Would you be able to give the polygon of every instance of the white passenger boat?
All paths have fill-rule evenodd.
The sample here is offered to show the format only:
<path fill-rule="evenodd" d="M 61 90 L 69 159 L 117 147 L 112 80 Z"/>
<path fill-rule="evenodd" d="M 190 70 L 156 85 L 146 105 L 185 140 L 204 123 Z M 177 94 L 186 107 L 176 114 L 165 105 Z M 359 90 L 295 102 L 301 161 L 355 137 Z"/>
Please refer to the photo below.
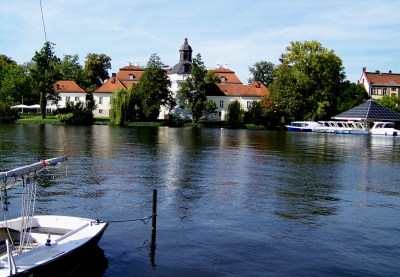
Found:
<path fill-rule="evenodd" d="M 47 215 L 33 215 L 36 191 L 37 178 L 36 174 L 43 169 L 56 165 L 60 162 L 64 161 L 68 158 L 62 157 L 41 161 L 37 163 L 5 172 L 0 172 L 0 187 L 3 206 L 3 221 L 0 221 L 0 277 L 18 275 L 35 276 L 35 273 L 43 269 L 44 266 L 52 264 L 80 250 L 86 250 L 91 247 L 97 245 L 109 223 L 98 220 L 69 216 Z M 22 189 L 22 206 L 21 217 L 13 219 L 7 219 L 9 200 L 6 191 L 19 184 Z"/>
<path fill-rule="evenodd" d="M 293 121 L 295 122 L 291 122 L 290 125 L 286 125 L 285 127 L 286 127 L 288 131 L 297 132 L 312 132 L 316 130 L 320 125 L 318 122 L 312 121 Z"/>
<path fill-rule="evenodd" d="M 372 135 L 379 135 L 392 136 L 396 136 L 400 134 L 400 130 L 396 129 L 395 128 L 395 123 L 393 122 L 374 122 L 374 124 L 370 131 Z"/>
<path fill-rule="evenodd" d="M 366 135 L 370 134 L 370 133 L 368 129 L 362 122 L 346 121 L 319 121 L 320 126 L 315 130 L 316 132 L 325 133 L 347 134 L 357 134 Z"/>

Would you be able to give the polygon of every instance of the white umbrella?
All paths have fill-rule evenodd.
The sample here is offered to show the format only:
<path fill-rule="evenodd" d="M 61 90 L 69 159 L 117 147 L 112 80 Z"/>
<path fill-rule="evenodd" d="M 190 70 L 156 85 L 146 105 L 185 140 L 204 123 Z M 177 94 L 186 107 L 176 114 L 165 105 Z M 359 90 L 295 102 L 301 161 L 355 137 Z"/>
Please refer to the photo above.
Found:
<path fill-rule="evenodd" d="M 26 108 L 30 109 L 39 109 L 40 107 L 40 105 L 38 104 L 33 104 L 35 105 L 31 105 Z"/>
<path fill-rule="evenodd" d="M 18 105 L 10 107 L 13 108 L 28 108 L 29 106 L 28 105 L 20 104 Z"/>

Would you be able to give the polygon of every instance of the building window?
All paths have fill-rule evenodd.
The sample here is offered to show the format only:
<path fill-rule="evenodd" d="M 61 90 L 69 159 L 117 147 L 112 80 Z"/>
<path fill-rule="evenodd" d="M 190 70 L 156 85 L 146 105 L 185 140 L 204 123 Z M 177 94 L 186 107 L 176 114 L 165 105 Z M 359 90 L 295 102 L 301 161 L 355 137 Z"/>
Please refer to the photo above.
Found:
<path fill-rule="evenodd" d="M 396 91 L 396 89 L 397 88 L 393 87 L 392 86 L 391 91 Z"/>
<path fill-rule="evenodd" d="M 220 100 L 220 108 L 223 108 L 224 106 L 223 100 Z"/>
<path fill-rule="evenodd" d="M 79 101 L 80 97 L 75 97 L 75 101 Z"/>
<path fill-rule="evenodd" d="M 376 88 L 371 88 L 371 95 L 375 95 L 376 93 Z"/>
<path fill-rule="evenodd" d="M 99 109 L 99 114 L 103 114 L 103 109 Z"/>
<path fill-rule="evenodd" d="M 252 101 L 247 101 L 247 108 L 249 108 Z"/>
<path fill-rule="evenodd" d="M 66 96 L 66 102 L 70 101 L 70 96 Z"/>
<path fill-rule="evenodd" d="M 223 114 L 220 112 L 217 114 L 220 116 Z"/>
<path fill-rule="evenodd" d="M 99 104 L 103 104 L 103 97 L 99 97 Z"/>
<path fill-rule="evenodd" d="M 387 95 L 387 88 L 383 88 L 383 95 Z"/>
<path fill-rule="evenodd" d="M 223 82 L 227 81 L 225 80 L 227 79 L 223 76 L 222 76 L 220 81 Z"/>
<path fill-rule="evenodd" d="M 132 80 L 134 79 L 134 75 L 133 74 L 129 74 L 129 79 Z"/>

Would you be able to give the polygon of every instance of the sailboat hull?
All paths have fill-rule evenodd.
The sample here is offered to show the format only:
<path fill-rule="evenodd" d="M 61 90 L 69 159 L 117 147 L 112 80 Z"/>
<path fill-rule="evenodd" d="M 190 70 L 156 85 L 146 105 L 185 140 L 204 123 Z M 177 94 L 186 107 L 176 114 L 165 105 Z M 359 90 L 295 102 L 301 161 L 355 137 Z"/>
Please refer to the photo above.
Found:
<path fill-rule="evenodd" d="M 108 223 L 90 219 L 65 216 L 34 216 L 28 228 L 29 231 L 25 237 L 21 235 L 21 225 L 24 226 L 24 222 L 20 218 L 9 220 L 6 222 L 0 222 L 0 233 L 8 228 L 14 239 L 14 243 L 15 247 L 10 247 L 10 249 L 4 249 L 0 257 L 0 276 L 28 276 L 33 273 L 46 272 L 46 267 L 69 256 L 86 251 L 96 246 L 100 240 L 105 230 L 108 226 Z M 20 237 L 28 246 L 19 251 L 16 239 L 20 233 Z M 8 253 L 12 250 L 11 248 L 15 248 L 11 260 Z"/>

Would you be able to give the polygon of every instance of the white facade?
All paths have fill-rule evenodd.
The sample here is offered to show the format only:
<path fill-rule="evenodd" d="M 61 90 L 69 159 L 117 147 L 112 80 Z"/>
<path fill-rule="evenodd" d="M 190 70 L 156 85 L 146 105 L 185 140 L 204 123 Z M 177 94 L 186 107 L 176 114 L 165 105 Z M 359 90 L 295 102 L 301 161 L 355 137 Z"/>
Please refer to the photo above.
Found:
<path fill-rule="evenodd" d="M 94 116 L 102 116 L 109 117 L 110 113 L 111 104 L 111 100 L 113 93 L 107 93 L 101 92 L 103 93 L 93 93 L 93 97 L 97 106 L 97 109 L 93 111 Z"/>

